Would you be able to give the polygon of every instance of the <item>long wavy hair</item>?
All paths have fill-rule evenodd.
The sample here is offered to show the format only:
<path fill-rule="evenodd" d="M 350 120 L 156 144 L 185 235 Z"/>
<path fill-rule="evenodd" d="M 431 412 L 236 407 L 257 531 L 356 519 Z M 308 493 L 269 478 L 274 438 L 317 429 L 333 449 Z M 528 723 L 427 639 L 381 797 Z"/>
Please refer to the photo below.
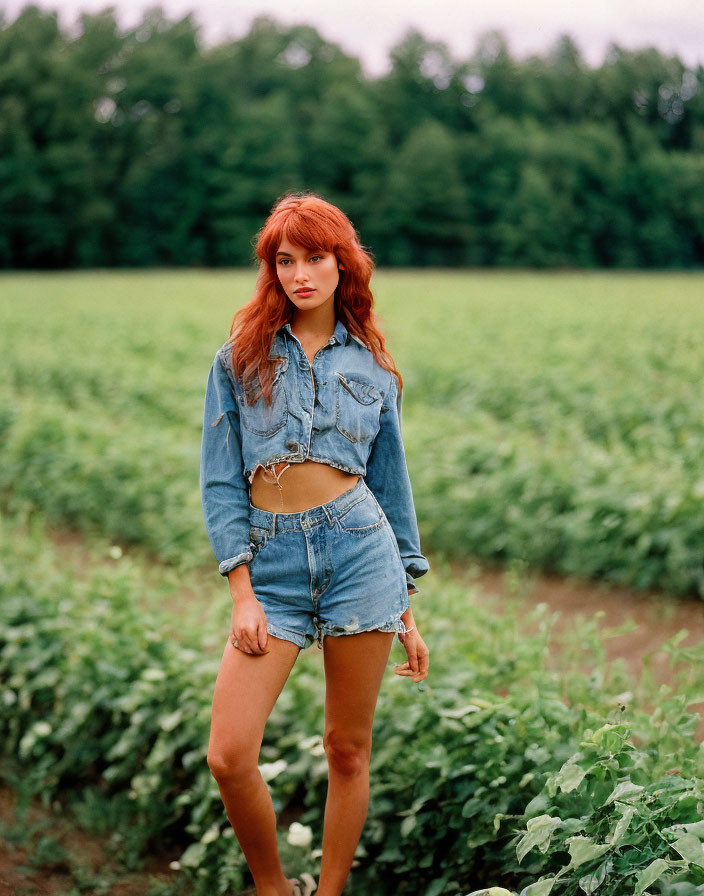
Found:
<path fill-rule="evenodd" d="M 254 262 L 260 262 L 253 296 L 233 317 L 228 341 L 232 346 L 232 361 L 235 372 L 246 384 L 257 379 L 266 402 L 271 404 L 271 387 L 277 360 L 268 358 L 275 332 L 284 324 L 292 320 L 295 307 L 286 294 L 277 276 L 276 254 L 283 238 L 309 251 L 320 250 L 333 253 L 342 266 L 334 298 L 335 316 L 367 346 L 380 366 L 394 374 L 398 379 L 400 390 L 404 381 L 385 345 L 385 337 L 380 329 L 369 284 L 375 264 L 370 254 L 361 244 L 353 225 L 341 210 L 315 193 L 289 191 L 277 200 L 264 224 L 255 237 Z"/>

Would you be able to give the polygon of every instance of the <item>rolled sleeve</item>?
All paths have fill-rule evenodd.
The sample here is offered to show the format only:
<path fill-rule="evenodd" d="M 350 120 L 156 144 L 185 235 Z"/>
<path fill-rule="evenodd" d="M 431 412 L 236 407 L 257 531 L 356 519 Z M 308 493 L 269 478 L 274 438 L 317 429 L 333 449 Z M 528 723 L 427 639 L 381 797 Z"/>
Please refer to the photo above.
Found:
<path fill-rule="evenodd" d="M 243 472 L 239 418 L 239 411 L 221 349 L 214 358 L 208 377 L 204 405 L 200 469 L 200 487 L 206 530 L 217 561 L 220 574 L 226 576 L 235 567 L 252 559 L 249 536 L 249 488 Z"/>
<path fill-rule="evenodd" d="M 367 463 L 365 481 L 377 499 L 388 520 L 395 535 L 406 575 L 409 594 L 419 592 L 414 580 L 429 571 L 429 563 L 421 551 L 420 540 L 410 481 L 402 438 L 402 397 L 397 385 L 396 377 L 391 374 L 391 385 L 386 394 L 381 409 L 380 428 L 375 438 Z"/>

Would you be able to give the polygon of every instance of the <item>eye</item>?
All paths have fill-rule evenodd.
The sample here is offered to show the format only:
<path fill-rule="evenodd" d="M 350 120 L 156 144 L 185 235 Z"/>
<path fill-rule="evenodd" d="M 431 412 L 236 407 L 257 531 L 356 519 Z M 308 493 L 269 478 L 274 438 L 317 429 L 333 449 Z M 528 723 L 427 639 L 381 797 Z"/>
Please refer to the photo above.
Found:
<path fill-rule="evenodd" d="M 320 259 L 324 258 L 323 257 L 322 255 L 315 255 L 311 257 L 311 260 Z"/>

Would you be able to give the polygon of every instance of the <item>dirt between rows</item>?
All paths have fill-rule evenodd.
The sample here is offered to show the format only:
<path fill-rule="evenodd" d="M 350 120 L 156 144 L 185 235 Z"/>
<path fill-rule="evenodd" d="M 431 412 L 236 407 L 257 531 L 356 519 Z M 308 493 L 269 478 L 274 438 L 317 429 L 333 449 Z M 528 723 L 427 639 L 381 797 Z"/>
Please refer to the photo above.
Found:
<path fill-rule="evenodd" d="M 620 635 L 611 635 L 603 641 L 607 664 L 621 659 L 636 682 L 640 680 L 645 656 L 651 655 L 650 670 L 657 685 L 667 684 L 674 688 L 676 682 L 668 655 L 659 650 L 665 641 L 682 631 L 687 632 L 678 643 L 678 648 L 701 644 L 704 640 L 704 600 L 696 596 L 674 597 L 652 591 L 637 593 L 622 588 L 539 574 L 521 576 L 519 594 L 531 608 L 541 602 L 559 614 L 553 627 L 558 636 L 569 628 L 574 629 L 600 611 L 603 615 L 596 621 L 599 633 L 633 622 L 633 629 Z M 506 583 L 511 578 L 505 571 L 484 569 L 469 572 L 460 564 L 451 564 L 453 577 L 462 582 L 476 583 L 479 592 L 494 600 L 514 589 Z M 700 720 L 693 739 L 698 743 L 704 741 L 704 702 L 689 704 L 688 711 L 700 714 Z M 592 671 L 586 666 L 585 673 Z"/>
<path fill-rule="evenodd" d="M 621 658 L 635 678 L 639 680 L 644 656 L 652 653 L 651 671 L 657 683 L 672 683 L 672 673 L 665 654 L 657 652 L 663 642 L 683 629 L 687 632 L 679 646 L 694 645 L 704 640 L 704 601 L 698 598 L 669 598 L 657 593 L 634 593 L 625 589 L 542 575 L 522 575 L 518 592 L 509 574 L 501 570 L 493 570 L 460 563 L 450 563 L 451 574 L 457 581 L 474 586 L 479 602 L 485 599 L 493 605 L 505 595 L 520 596 L 530 608 L 541 602 L 560 613 L 553 626 L 557 634 L 603 611 L 598 624 L 599 631 L 616 628 L 632 619 L 636 627 L 625 634 L 609 637 L 605 642 L 607 662 Z M 101 896 L 146 896 L 155 879 L 174 882 L 178 873 L 169 869 L 169 863 L 178 856 L 154 855 L 140 872 L 122 872 L 111 865 L 109 843 L 80 830 L 59 812 L 48 811 L 36 798 L 26 817 L 25 823 L 32 835 L 19 843 L 15 834 L 15 797 L 10 787 L 0 786 L 0 896 L 59 896 L 70 892 L 76 884 L 76 876 L 99 875 Z M 58 531 L 51 536 L 62 562 L 74 570 L 77 578 L 87 578 L 96 557 L 80 535 Z M 52 836 L 64 849 L 66 858 L 37 866 L 37 839 Z M 704 721 L 703 717 L 694 738 L 699 742 L 704 739 Z M 691 704 L 689 711 L 704 714 L 704 704 Z M 183 597 L 190 602 L 195 598 L 190 590 Z M 170 606 L 177 608 L 177 602 L 170 598 Z"/>

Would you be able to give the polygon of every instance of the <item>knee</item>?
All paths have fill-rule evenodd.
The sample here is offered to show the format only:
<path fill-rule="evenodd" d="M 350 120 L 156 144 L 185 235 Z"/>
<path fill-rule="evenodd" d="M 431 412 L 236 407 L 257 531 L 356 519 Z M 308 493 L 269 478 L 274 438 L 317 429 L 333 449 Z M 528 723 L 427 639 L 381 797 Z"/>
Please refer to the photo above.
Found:
<path fill-rule="evenodd" d="M 257 771 L 257 758 L 251 755 L 250 751 L 233 746 L 221 747 L 211 745 L 208 750 L 206 761 L 213 777 L 219 782 L 236 783 L 247 779 Z"/>
<path fill-rule="evenodd" d="M 368 770 L 371 753 L 371 739 L 359 739 L 331 730 L 324 733 L 323 743 L 330 768 L 341 774 L 348 776 L 360 774 Z"/>

